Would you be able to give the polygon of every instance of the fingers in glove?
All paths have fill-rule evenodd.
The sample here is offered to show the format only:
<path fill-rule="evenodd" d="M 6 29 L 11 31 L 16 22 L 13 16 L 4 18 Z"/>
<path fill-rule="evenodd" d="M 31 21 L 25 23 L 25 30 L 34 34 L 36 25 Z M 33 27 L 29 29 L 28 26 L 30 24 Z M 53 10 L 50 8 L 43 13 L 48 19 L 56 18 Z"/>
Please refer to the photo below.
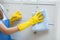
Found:
<path fill-rule="evenodd" d="M 40 20 L 44 19 L 44 16 L 40 16 L 39 19 Z"/>
<path fill-rule="evenodd" d="M 44 20 L 39 20 L 39 22 L 44 22 Z"/>
<path fill-rule="evenodd" d="M 39 17 L 43 16 L 42 12 L 41 14 L 40 12 L 38 16 Z"/>
<path fill-rule="evenodd" d="M 34 14 L 38 16 L 40 13 L 40 11 L 38 11 Z"/>

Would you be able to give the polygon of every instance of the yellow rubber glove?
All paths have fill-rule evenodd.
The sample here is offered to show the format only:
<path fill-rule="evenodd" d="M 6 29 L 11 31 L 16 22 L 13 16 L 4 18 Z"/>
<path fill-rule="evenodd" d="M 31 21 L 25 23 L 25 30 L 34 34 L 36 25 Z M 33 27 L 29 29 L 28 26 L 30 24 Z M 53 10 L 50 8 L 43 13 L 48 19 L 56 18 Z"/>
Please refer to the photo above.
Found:
<path fill-rule="evenodd" d="M 16 12 L 11 16 L 10 21 L 10 25 L 14 24 L 12 23 L 22 18 L 22 13 L 19 11 Z"/>
<path fill-rule="evenodd" d="M 28 21 L 21 24 L 18 24 L 18 29 L 21 31 L 29 27 L 30 26 L 31 26 L 38 23 L 39 22 L 43 22 L 44 21 L 44 17 L 42 13 L 39 11 L 37 11 L 35 15 L 31 17 Z"/>

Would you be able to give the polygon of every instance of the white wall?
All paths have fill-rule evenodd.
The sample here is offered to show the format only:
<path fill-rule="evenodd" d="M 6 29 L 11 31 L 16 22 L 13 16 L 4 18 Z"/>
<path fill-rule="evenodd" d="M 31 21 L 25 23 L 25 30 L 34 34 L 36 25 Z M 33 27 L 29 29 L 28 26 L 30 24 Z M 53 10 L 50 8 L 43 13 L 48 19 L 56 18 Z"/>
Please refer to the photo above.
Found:
<path fill-rule="evenodd" d="M 50 2 L 54 1 L 58 1 L 59 0 L 16 0 L 19 2 L 20 1 L 22 2 L 23 1 L 29 2 L 30 1 L 34 2 L 39 1 L 52 1 Z M 11 1 L 13 0 L 0 0 L 1 3 L 1 1 L 4 2 L 10 2 L 17 1 L 15 0 Z"/>
<path fill-rule="evenodd" d="M 58 17 L 57 23 L 55 22 L 56 21 L 56 13 L 57 13 L 56 11 L 57 11 L 56 9 L 55 9 L 56 7 L 55 6 L 44 6 L 44 5 L 40 5 L 40 8 L 46 8 L 47 9 L 47 13 L 49 13 L 48 15 L 49 15 L 49 18 L 51 19 L 51 23 L 57 24 L 57 25 L 51 25 L 49 26 L 50 29 L 49 31 L 44 31 L 44 32 L 37 32 L 36 36 L 31 29 L 31 27 L 21 32 L 17 32 L 18 33 L 12 34 L 12 38 L 16 40 L 56 40 L 56 37 L 57 37 L 57 39 L 60 39 L 59 37 L 60 37 L 59 35 L 60 35 L 59 33 L 60 33 L 59 31 L 60 29 L 59 29 L 60 27 L 59 27 L 60 25 L 59 25 L 60 22 L 59 21 L 60 19 L 59 19 L 59 16 Z M 22 11 L 23 14 L 23 21 L 22 22 L 27 21 L 25 19 L 29 19 L 32 15 L 30 12 L 32 12 L 33 10 L 32 8 L 35 6 L 32 6 L 32 8 L 30 9 L 30 11 L 26 10 L 29 9 L 30 6 L 28 6 L 28 8 L 26 7 L 26 5 L 23 6 L 23 5 L 20 5 L 20 4 L 3 4 L 6 7 L 6 9 L 8 9 L 8 15 L 10 19 L 10 16 L 12 15 L 12 13 L 14 13 L 16 10 L 18 10 L 18 9 Z M 43 0 L 43 1 L 57 1 L 57 0 Z M 27 13 L 28 17 L 25 16 Z M 58 6 L 60 7 L 58 4 L 57 7 L 59 9 Z M 60 11 L 57 12 L 60 13 Z M 24 9 L 26 9 L 25 11 Z M 56 34 L 56 32 L 58 33 Z M 15 5 L 17 5 L 15 6 Z M 58 15 L 60 15 L 58 14 Z M 24 7 L 25 7 L 25 8 Z M 32 10 L 31 10 L 32 9 Z M 27 11 L 28 11 L 28 12 Z M 57 23 L 58 23 L 58 24 Z M 57 28 L 57 29 L 56 29 Z"/>
<path fill-rule="evenodd" d="M 57 24 L 56 22 L 57 32 L 56 30 L 57 36 L 56 35 L 57 39 L 58 40 L 60 40 L 60 1 L 58 1 L 57 4 L 57 11 L 56 9 L 57 13 Z"/>
<path fill-rule="evenodd" d="M 49 30 L 47 31 L 37 32 L 37 34 L 34 34 L 31 27 L 30 27 L 27 29 L 21 32 L 19 32 L 12 34 L 12 39 L 19 40 L 55 40 L 56 38 L 56 30 L 55 32 L 56 28 L 54 24 L 55 22 L 55 18 L 56 12 L 55 14 L 56 9 L 55 11 L 55 6 L 53 5 L 39 5 L 39 9 L 41 9 L 45 8 L 47 13 L 50 20 L 49 19 L 49 24 L 53 24 L 51 25 L 49 25 Z M 9 10 L 8 13 L 8 17 L 10 17 L 15 11 L 20 10 L 22 11 L 22 15 L 23 17 L 21 22 L 25 22 L 27 20 L 32 16 L 32 12 L 35 10 L 36 6 L 37 5 L 27 5 L 15 4 L 2 4 Z M 19 20 L 18 22 L 20 22 Z M 16 6 L 15 7 L 15 5 L 16 5 Z M 29 9 L 29 10 L 28 11 L 28 9 Z"/>

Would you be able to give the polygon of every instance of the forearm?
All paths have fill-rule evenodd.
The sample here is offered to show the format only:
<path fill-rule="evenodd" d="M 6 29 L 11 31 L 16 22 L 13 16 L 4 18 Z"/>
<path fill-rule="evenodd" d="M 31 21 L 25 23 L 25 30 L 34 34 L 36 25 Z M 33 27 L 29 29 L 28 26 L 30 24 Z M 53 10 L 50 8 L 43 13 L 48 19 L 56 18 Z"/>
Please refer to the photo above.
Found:
<path fill-rule="evenodd" d="M 17 26 L 9 28 L 5 27 L 4 25 L 0 24 L 0 31 L 6 34 L 11 34 L 16 32 L 19 31 L 17 27 Z"/>
<path fill-rule="evenodd" d="M 11 28 L 7 28 L 7 31 L 6 29 L 5 34 L 10 34 L 14 33 L 18 31 L 18 28 L 17 27 L 13 27 Z"/>

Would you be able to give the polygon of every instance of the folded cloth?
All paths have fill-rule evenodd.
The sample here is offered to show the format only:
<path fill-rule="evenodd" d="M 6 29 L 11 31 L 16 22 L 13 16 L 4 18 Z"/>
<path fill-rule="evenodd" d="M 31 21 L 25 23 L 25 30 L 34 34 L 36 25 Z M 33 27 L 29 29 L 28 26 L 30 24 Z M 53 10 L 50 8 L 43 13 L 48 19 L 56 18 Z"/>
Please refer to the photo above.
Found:
<path fill-rule="evenodd" d="M 46 13 L 46 11 L 47 10 L 44 9 L 40 10 L 44 16 L 45 18 L 44 17 L 44 22 L 39 23 L 33 26 L 32 30 L 37 31 L 41 31 L 48 30 L 49 29 L 48 24 L 48 17 Z"/>

